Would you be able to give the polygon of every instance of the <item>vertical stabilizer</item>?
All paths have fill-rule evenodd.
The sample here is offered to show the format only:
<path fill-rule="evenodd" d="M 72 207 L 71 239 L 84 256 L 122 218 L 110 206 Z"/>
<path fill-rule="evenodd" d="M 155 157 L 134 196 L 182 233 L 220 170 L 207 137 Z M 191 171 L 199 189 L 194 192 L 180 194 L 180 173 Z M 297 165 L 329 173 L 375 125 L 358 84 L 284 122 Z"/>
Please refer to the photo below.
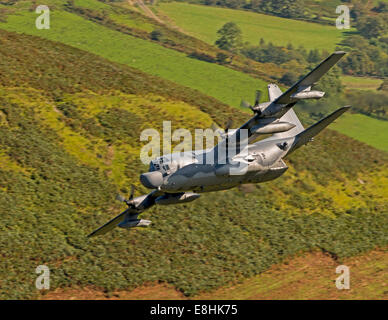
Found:
<path fill-rule="evenodd" d="M 269 99 L 271 102 L 273 101 L 280 96 L 281 96 L 282 92 L 280 88 L 275 84 L 268 84 L 268 95 Z"/>
<path fill-rule="evenodd" d="M 304 128 L 296 114 L 294 110 L 292 109 L 291 109 L 283 115 L 280 119 L 279 121 L 289 122 L 295 124 L 295 127 L 288 131 L 274 134 L 272 137 L 276 139 L 281 138 L 291 137 L 295 136 L 301 132 L 304 131 Z"/>
<path fill-rule="evenodd" d="M 283 132 L 273 134 L 271 137 L 265 139 L 266 141 L 271 140 L 279 139 L 296 136 L 297 135 L 301 132 L 304 131 L 304 128 L 296 114 L 292 108 L 291 108 L 278 120 L 281 122 L 287 122 L 291 123 L 295 125 L 295 127 L 290 130 Z M 266 87 L 268 87 L 268 94 L 270 101 L 274 101 L 275 100 L 280 96 L 282 95 L 282 92 L 280 88 L 275 84 L 270 84 Z"/>

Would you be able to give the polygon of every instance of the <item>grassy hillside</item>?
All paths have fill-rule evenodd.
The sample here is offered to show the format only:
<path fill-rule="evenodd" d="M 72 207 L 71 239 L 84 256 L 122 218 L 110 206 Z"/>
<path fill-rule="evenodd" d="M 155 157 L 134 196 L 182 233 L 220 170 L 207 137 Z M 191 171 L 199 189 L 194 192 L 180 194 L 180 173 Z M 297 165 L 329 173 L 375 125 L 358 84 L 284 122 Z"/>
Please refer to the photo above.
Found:
<path fill-rule="evenodd" d="M 316 300 L 337 299 L 357 300 L 373 299 L 378 300 L 387 299 L 388 295 L 385 282 L 386 278 L 385 270 L 388 266 L 388 252 L 376 250 L 356 257 L 345 259 L 342 263 L 349 267 L 351 272 L 351 281 L 350 290 L 338 290 L 335 285 L 335 279 L 339 276 L 335 272 L 338 262 L 328 255 L 320 252 L 314 252 L 304 255 L 289 258 L 281 264 L 273 266 L 268 270 L 257 276 L 247 279 L 240 283 L 226 286 L 208 293 L 203 293 L 190 298 L 192 299 L 219 300 L 261 300 L 265 299 L 274 300 L 279 299 L 283 300 L 292 299 L 312 299 Z M 92 287 L 84 288 L 58 289 L 42 295 L 39 299 L 65 299 L 83 299 L 90 300 L 111 299 L 150 300 L 188 299 L 183 294 L 170 285 L 162 284 L 149 284 L 130 291 L 116 291 L 111 294 L 107 294 L 102 291 Z"/>
<path fill-rule="evenodd" d="M 388 127 L 388 121 L 380 120 L 375 119 L 361 114 L 347 114 L 342 117 L 335 122 L 332 126 L 332 128 L 353 138 L 366 143 L 374 147 L 388 152 L 388 141 L 387 137 Z"/>
<path fill-rule="evenodd" d="M 9 15 L 6 23 L 0 23 L 0 28 L 11 31 L 22 32 L 57 41 L 94 53 L 110 60 L 131 66 L 150 74 L 155 75 L 198 90 L 232 106 L 239 106 L 242 97 L 252 100 L 256 89 L 264 89 L 266 85 L 264 81 L 216 64 L 189 58 L 186 54 L 169 49 L 152 42 L 137 38 L 105 27 L 87 20 L 75 14 L 59 10 L 53 11 L 51 15 L 52 26 L 50 30 L 39 30 L 35 28 L 35 20 L 37 15 L 27 10 L 20 10 L 17 15 Z"/>
<path fill-rule="evenodd" d="M 317 49 L 334 50 L 336 46 L 341 40 L 344 34 L 341 30 L 336 29 L 335 26 L 325 26 L 313 23 L 281 18 L 272 16 L 232 9 L 210 7 L 177 2 L 159 3 L 158 10 L 172 19 L 176 25 L 198 38 L 207 42 L 213 44 L 217 38 L 217 32 L 226 22 L 233 21 L 240 27 L 244 36 L 244 41 L 248 41 L 254 44 L 258 45 L 260 38 L 270 41 L 274 44 L 286 46 L 288 43 L 292 43 L 295 47 L 302 45 L 308 49 Z"/>
<path fill-rule="evenodd" d="M 51 271 L 51 289 L 94 286 L 108 292 L 134 288 L 150 282 L 167 282 L 189 297 L 255 275 L 293 254 L 318 248 L 339 260 L 388 244 L 387 188 L 388 184 L 387 154 L 328 129 L 313 143 L 293 154 L 288 161 L 291 167 L 286 175 L 276 181 L 259 185 L 247 193 L 239 189 L 205 195 L 190 205 L 152 208 L 142 216 L 153 221 L 152 227 L 145 230 L 117 230 L 103 237 L 86 239 L 89 232 L 119 212 L 123 208 L 113 200 L 117 191 L 126 193 L 131 182 L 138 184 L 138 176 L 146 167 L 139 162 L 139 131 L 147 125 L 160 128 L 162 118 L 173 120 L 173 126 L 191 128 L 209 125 L 213 119 L 222 124 L 229 116 L 240 122 L 248 116 L 199 92 L 147 74 L 126 66 L 110 62 L 96 55 L 57 43 L 29 36 L 0 31 L 0 215 L 0 246 L 2 254 L 0 298 L 34 298 L 39 294 L 34 286 L 36 265 L 47 264 Z"/>
<path fill-rule="evenodd" d="M 338 290 L 335 285 L 335 279 L 339 276 L 335 272 L 338 262 L 333 259 L 329 256 L 318 252 L 314 252 L 304 256 L 300 256 L 289 259 L 283 264 L 275 266 L 262 274 L 247 280 L 237 285 L 219 289 L 209 294 L 198 295 L 198 299 L 239 299 L 243 300 L 268 299 L 277 299 L 286 300 L 291 298 L 296 299 L 310 300 L 333 299 L 342 299 L 363 300 L 367 299 L 382 300 L 388 298 L 388 294 L 385 283 L 386 277 L 384 270 L 388 268 L 388 252 L 384 251 L 374 251 L 367 254 L 345 260 L 341 262 L 350 268 L 351 276 L 351 281 L 350 290 Z"/>
<path fill-rule="evenodd" d="M 266 82 L 258 78 L 260 66 L 263 66 L 262 73 L 273 76 L 278 77 L 280 70 L 267 64 L 258 64 L 246 58 L 232 58 L 234 62 L 226 66 L 187 57 L 189 52 L 196 50 L 215 56 L 218 50 L 198 40 L 185 36 L 178 32 L 167 29 L 130 10 L 113 6 L 94 0 L 75 0 L 73 6 L 64 6 L 63 2 L 55 0 L 50 0 L 46 3 L 52 7 L 50 30 L 39 30 L 35 28 L 36 13 L 30 11 L 31 1 L 21 1 L 13 6 L 7 6 L 7 15 L 6 22 L 0 23 L 0 28 L 30 34 L 57 41 L 88 51 L 117 62 L 122 63 L 185 86 L 196 89 L 231 106 L 238 107 L 242 98 L 252 101 L 255 90 L 261 88 L 264 92 L 264 99 L 266 99 Z M 167 40 L 163 42 L 151 41 L 149 37 L 149 31 L 161 29 Z M 280 19 L 272 16 L 263 16 L 269 19 Z M 245 60 L 249 61 L 244 68 Z M 298 24 L 306 22 L 294 21 Z M 218 8 L 206 8 L 212 10 Z M 249 72 L 248 74 L 239 71 Z"/>
<path fill-rule="evenodd" d="M 135 6 L 131 5 L 127 2 L 113 2 L 103 3 L 96 0 L 76 0 L 70 3 L 66 3 L 58 8 L 76 14 L 86 19 L 102 25 L 107 28 L 145 40 L 154 42 L 166 48 L 172 49 L 187 54 L 189 57 L 204 61 L 221 64 L 225 67 L 245 73 L 264 79 L 279 79 L 284 72 L 280 67 L 272 63 L 261 63 L 245 58 L 244 56 L 236 55 L 231 56 L 229 52 L 223 51 L 212 45 L 181 32 L 170 26 L 170 23 L 161 23 L 147 16 L 140 13 Z M 230 57 L 225 61 L 218 61 L 217 54 L 225 54 Z M 158 36 L 153 35 L 153 32 L 157 32 Z"/>

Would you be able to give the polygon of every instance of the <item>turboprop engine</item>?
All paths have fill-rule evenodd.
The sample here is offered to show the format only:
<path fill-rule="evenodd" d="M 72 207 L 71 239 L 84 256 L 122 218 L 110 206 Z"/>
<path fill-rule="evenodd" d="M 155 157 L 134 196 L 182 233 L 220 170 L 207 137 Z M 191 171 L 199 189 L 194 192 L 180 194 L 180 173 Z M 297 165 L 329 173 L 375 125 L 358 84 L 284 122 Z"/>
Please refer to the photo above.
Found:
<path fill-rule="evenodd" d="M 250 130 L 252 134 L 271 134 L 288 131 L 296 126 L 295 124 L 288 122 L 271 122 L 273 123 L 264 124 L 260 124 L 251 128 Z"/>
<path fill-rule="evenodd" d="M 140 219 L 132 219 L 128 220 L 125 220 L 119 224 L 118 225 L 119 227 L 124 228 L 144 227 L 146 227 L 151 224 L 151 222 L 150 220 Z"/>
<path fill-rule="evenodd" d="M 311 91 L 307 90 L 305 91 L 301 91 L 294 94 L 290 96 L 291 98 L 299 100 L 308 99 L 318 99 L 322 98 L 325 94 L 325 92 L 319 91 Z"/>

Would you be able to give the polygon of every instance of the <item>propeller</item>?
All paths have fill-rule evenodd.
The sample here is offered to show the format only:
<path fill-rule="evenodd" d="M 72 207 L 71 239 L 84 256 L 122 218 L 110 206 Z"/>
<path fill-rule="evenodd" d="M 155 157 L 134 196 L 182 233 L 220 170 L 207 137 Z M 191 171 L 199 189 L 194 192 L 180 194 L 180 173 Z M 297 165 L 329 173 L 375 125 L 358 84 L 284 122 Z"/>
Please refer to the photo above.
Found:
<path fill-rule="evenodd" d="M 223 130 L 213 122 L 211 125 L 211 129 L 215 132 L 218 132 Z"/>
<path fill-rule="evenodd" d="M 118 201 L 125 202 L 128 206 L 129 207 L 134 207 L 135 205 L 133 201 L 135 189 L 134 185 L 131 185 L 131 189 L 130 194 L 128 199 L 125 199 L 122 195 L 118 194 L 117 194 L 116 198 Z"/>
<path fill-rule="evenodd" d="M 225 126 L 225 129 L 220 128 L 217 124 L 213 123 L 211 124 L 211 128 L 214 132 L 218 132 L 221 136 L 225 136 L 228 132 L 230 128 L 231 129 L 233 125 L 233 120 L 229 119 L 228 120 Z"/>
<path fill-rule="evenodd" d="M 228 133 L 229 129 L 231 129 L 233 125 L 233 121 L 232 119 L 228 119 L 227 124 L 226 122 L 225 130 L 224 128 L 225 133 Z"/>
<path fill-rule="evenodd" d="M 225 131 L 224 129 L 225 133 L 225 142 L 226 146 L 225 144 L 226 150 L 226 159 L 228 162 L 229 141 L 229 137 L 228 133 L 229 129 L 231 129 L 233 125 L 233 121 L 232 119 L 228 119 L 227 123 L 226 124 Z"/>
<path fill-rule="evenodd" d="M 227 123 L 226 121 L 225 129 L 222 129 L 219 127 L 214 123 L 212 123 L 211 128 L 213 131 L 218 132 L 221 136 L 221 137 L 225 139 L 226 157 L 228 159 L 229 138 L 228 132 L 233 126 L 233 121 L 232 119 L 228 119 Z"/>
<path fill-rule="evenodd" d="M 257 90 L 256 92 L 255 101 L 253 107 L 251 104 L 244 100 L 242 100 L 240 106 L 244 108 L 249 108 L 255 113 L 261 114 L 261 111 L 259 107 L 260 101 L 262 95 L 262 91 L 261 90 Z"/>
<path fill-rule="evenodd" d="M 259 105 L 261 96 L 262 96 L 262 92 L 261 90 L 257 90 L 256 93 L 255 101 L 255 105 L 253 106 L 257 107 Z"/>

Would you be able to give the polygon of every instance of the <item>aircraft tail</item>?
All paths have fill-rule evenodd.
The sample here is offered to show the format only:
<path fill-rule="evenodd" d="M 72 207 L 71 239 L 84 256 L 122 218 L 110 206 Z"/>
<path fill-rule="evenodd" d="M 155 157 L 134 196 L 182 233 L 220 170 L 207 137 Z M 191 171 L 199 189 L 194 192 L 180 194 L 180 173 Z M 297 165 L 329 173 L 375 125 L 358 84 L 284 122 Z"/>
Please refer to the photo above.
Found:
<path fill-rule="evenodd" d="M 274 139 L 278 139 L 291 137 L 295 136 L 304 131 L 304 128 L 296 114 L 294 110 L 292 109 L 291 109 L 283 115 L 279 120 L 281 122 L 289 122 L 295 125 L 295 127 L 290 130 L 283 132 L 274 134 L 271 138 Z"/>
<path fill-rule="evenodd" d="M 305 144 L 309 142 L 315 136 L 319 133 L 331 123 L 344 113 L 350 109 L 350 106 L 345 106 L 341 108 L 340 108 L 321 120 L 316 123 L 305 130 L 299 133 L 295 136 L 295 140 L 289 153 L 293 152 L 295 150 Z"/>
<path fill-rule="evenodd" d="M 296 114 L 292 108 L 282 116 L 279 120 L 281 122 L 287 122 L 291 123 L 295 125 L 295 127 L 288 131 L 274 134 L 270 138 L 271 140 L 284 138 L 291 137 L 295 136 L 301 132 L 304 131 L 304 128 Z M 274 101 L 275 100 L 280 96 L 282 95 L 282 92 L 280 88 L 275 84 L 268 84 L 268 94 L 270 101 Z"/>
<path fill-rule="evenodd" d="M 268 87 L 268 95 L 269 99 L 271 102 L 275 100 L 277 98 L 282 95 L 282 92 L 280 88 L 275 84 L 268 84 L 267 89 Z"/>

